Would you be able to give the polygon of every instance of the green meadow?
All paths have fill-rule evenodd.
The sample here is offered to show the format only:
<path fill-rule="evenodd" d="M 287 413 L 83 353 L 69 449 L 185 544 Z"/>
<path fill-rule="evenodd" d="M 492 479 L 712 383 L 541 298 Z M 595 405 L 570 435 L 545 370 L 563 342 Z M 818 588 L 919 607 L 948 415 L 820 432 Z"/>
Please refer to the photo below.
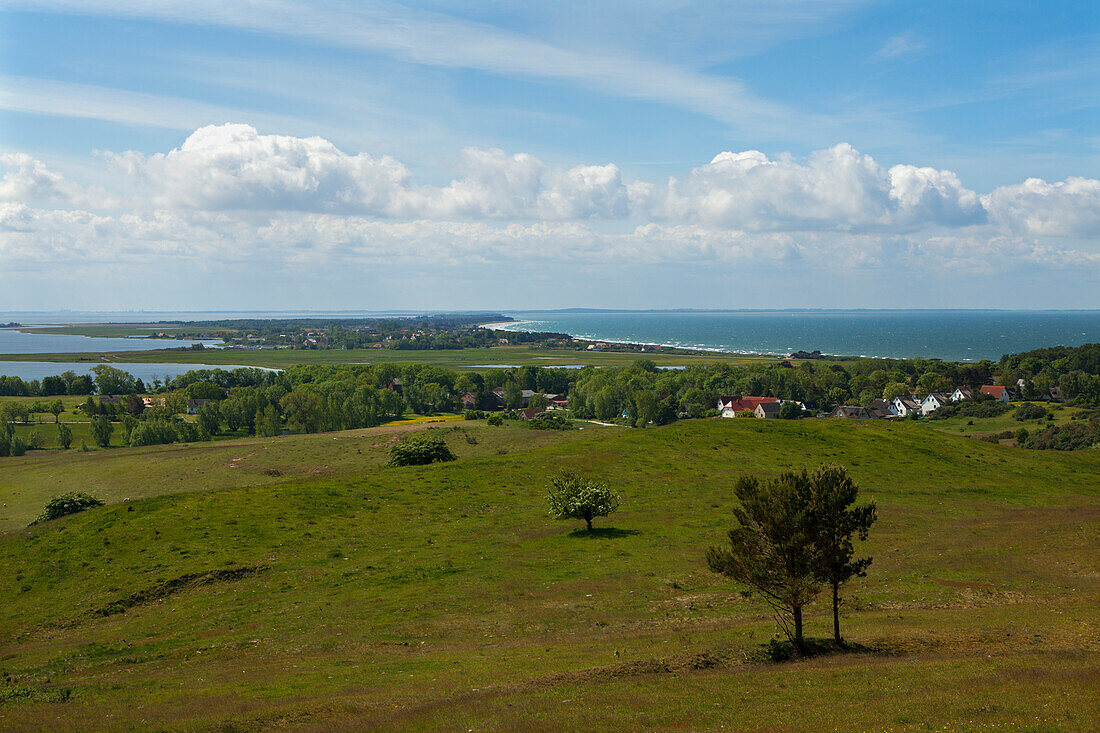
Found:
<path fill-rule="evenodd" d="M 0 728 L 7 730 L 345 730 L 349 729 L 470 730 L 654 729 L 790 731 L 1097 730 L 1100 715 L 1100 452 L 1027 451 L 951 435 L 906 422 L 691 420 L 659 428 L 587 430 L 552 434 L 474 424 L 437 426 L 460 459 L 452 463 L 401 469 L 380 466 L 397 428 L 3 460 L 0 494 L 23 496 L 0 536 Z M 742 473 L 766 474 L 827 462 L 843 463 L 878 505 L 880 518 L 863 550 L 875 557 L 868 574 L 845 589 L 842 628 L 854 651 L 788 662 L 767 662 L 762 650 L 776 630 L 766 605 L 706 569 L 702 554 L 731 523 L 731 486 Z M 545 516 L 548 478 L 568 467 L 606 481 L 623 495 L 623 507 L 589 534 Z M 25 529 L 22 522 L 54 489 L 40 486 L 52 474 L 69 478 L 54 485 L 102 493 L 109 506 Z M 829 606 L 824 596 L 809 608 L 808 635 L 829 636 Z"/>
<path fill-rule="evenodd" d="M 569 366 L 629 366 L 639 359 L 649 359 L 659 366 L 707 365 L 717 363 L 741 364 L 778 362 L 775 357 L 715 353 L 707 354 L 674 354 L 651 352 L 574 351 L 516 346 L 445 350 L 350 349 L 346 350 L 254 349 L 213 349 L 193 350 L 188 348 L 135 351 L 3 355 L 6 361 L 123 363 L 186 363 L 284 368 L 296 364 L 374 364 L 385 363 L 408 364 L 426 364 L 455 369 L 474 369 L 483 365 L 522 365 L 552 367 Z"/>

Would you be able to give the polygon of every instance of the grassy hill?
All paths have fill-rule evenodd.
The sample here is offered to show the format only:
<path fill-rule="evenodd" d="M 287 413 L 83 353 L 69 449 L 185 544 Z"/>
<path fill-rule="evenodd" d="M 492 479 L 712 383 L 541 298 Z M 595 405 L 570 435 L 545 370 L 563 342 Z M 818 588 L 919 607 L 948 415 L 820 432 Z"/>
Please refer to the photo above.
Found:
<path fill-rule="evenodd" d="M 0 727 L 13 730 L 124 729 L 206 730 L 403 728 L 410 729 L 557 730 L 565 728 L 791 730 L 1094 730 L 1100 727 L 1100 558 L 1100 452 L 1034 452 L 946 435 L 914 425 L 831 421 L 698 420 L 655 429 L 591 431 L 517 453 L 469 455 L 452 464 L 395 470 L 365 465 L 354 475 L 163 496 L 122 503 L 0 536 Z M 784 663 L 764 663 L 759 652 L 775 630 L 766 607 L 704 568 L 704 548 L 721 540 L 730 520 L 730 486 L 741 472 L 766 473 L 829 461 L 847 465 L 881 512 L 868 549 L 875 559 L 868 576 L 848 588 L 843 631 L 863 652 Z M 545 517 L 546 479 L 566 466 L 590 472 L 622 491 L 624 507 L 590 535 Z M 810 609 L 809 635 L 828 635 L 828 605 L 823 598 Z"/>
<path fill-rule="evenodd" d="M 289 435 L 276 438 L 251 437 L 207 442 L 104 450 L 94 447 L 86 453 L 77 449 L 32 451 L 23 456 L 0 458 L 0 498 L 0 532 L 23 528 L 35 518 L 50 498 L 74 490 L 86 491 L 110 503 L 183 492 L 216 490 L 373 471 L 388 460 L 388 447 L 410 430 L 440 429 L 453 452 L 463 458 L 502 455 L 539 446 L 581 439 L 588 433 L 614 429 L 581 422 L 585 430 L 567 431 L 540 431 L 524 429 L 514 422 L 493 429 L 482 422 L 461 421 L 413 424 L 325 433 Z M 23 436 L 32 429 L 40 430 L 52 444 L 56 429 L 51 425 L 17 426 L 16 433 Z M 86 417 L 84 423 L 71 423 L 78 444 L 82 436 L 93 445 Z M 111 445 L 121 445 L 121 431 L 116 429 Z"/>

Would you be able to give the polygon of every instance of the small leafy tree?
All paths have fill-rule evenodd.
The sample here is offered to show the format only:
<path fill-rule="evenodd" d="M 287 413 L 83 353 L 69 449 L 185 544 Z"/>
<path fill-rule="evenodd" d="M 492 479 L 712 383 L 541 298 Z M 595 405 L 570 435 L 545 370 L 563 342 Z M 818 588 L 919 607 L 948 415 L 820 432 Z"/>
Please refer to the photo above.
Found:
<path fill-rule="evenodd" d="M 197 417 L 199 425 L 210 435 L 215 435 L 219 431 L 221 423 L 221 415 L 218 403 L 213 401 L 205 404 L 199 408 Z"/>
<path fill-rule="evenodd" d="M 103 506 L 104 502 L 86 493 L 72 492 L 54 498 L 48 502 L 43 512 L 32 524 L 37 524 L 84 511 L 93 508 Z"/>
<path fill-rule="evenodd" d="M 551 516 L 559 520 L 572 519 L 585 519 L 588 532 L 593 530 L 592 520 L 597 517 L 608 516 L 619 508 L 622 498 L 610 490 L 604 483 L 586 479 L 575 473 L 566 471 L 552 480 L 548 495 Z"/>
<path fill-rule="evenodd" d="M 274 437 L 280 435 L 281 431 L 279 416 L 275 407 L 269 404 L 261 410 L 257 410 L 255 421 L 255 426 L 256 434 L 261 437 Z"/>
<path fill-rule="evenodd" d="M 59 423 L 58 428 L 57 445 L 64 449 L 68 449 L 71 445 L 73 440 L 73 433 L 70 427 L 65 423 Z"/>
<path fill-rule="evenodd" d="M 91 419 L 91 430 L 93 441 L 102 448 L 108 447 L 114 427 L 110 421 L 106 416 L 96 416 Z"/>
<path fill-rule="evenodd" d="M 59 422 L 59 416 L 64 410 L 64 406 L 61 400 L 55 400 L 49 404 L 49 411 L 55 418 L 55 424 Z"/>
<path fill-rule="evenodd" d="M 789 420 L 794 419 L 798 419 L 802 417 L 802 409 L 800 405 L 792 401 L 785 401 L 780 406 L 778 417 L 781 419 L 785 419 Z"/>
<path fill-rule="evenodd" d="M 809 487 L 810 503 L 808 532 L 816 552 L 815 576 L 818 580 L 831 586 L 834 639 L 838 645 L 843 645 L 839 623 L 839 587 L 852 578 L 864 576 L 873 558 L 855 558 L 853 537 L 858 536 L 861 541 L 866 541 L 871 525 L 877 520 L 877 511 L 874 502 L 853 507 L 858 495 L 859 489 L 845 469 L 835 465 L 822 467 L 809 476 L 804 470 L 799 477 L 799 482 Z"/>
<path fill-rule="evenodd" d="M 425 432 L 413 435 L 392 446 L 389 450 L 390 459 L 389 464 L 393 466 L 400 466 L 423 465 L 439 462 L 453 461 L 457 458 L 445 442 L 442 437 L 437 434 Z"/>
<path fill-rule="evenodd" d="M 807 529 L 808 521 L 806 487 L 797 474 L 787 472 L 775 479 L 765 481 L 749 476 L 740 477 L 733 488 L 740 505 L 733 510 L 737 523 L 728 533 L 729 547 L 710 547 L 705 560 L 712 571 L 727 576 L 759 593 L 772 609 L 777 623 L 800 655 L 805 651 L 803 632 L 803 608 L 817 596 L 821 588 L 815 573 L 817 566 L 816 552 Z"/>

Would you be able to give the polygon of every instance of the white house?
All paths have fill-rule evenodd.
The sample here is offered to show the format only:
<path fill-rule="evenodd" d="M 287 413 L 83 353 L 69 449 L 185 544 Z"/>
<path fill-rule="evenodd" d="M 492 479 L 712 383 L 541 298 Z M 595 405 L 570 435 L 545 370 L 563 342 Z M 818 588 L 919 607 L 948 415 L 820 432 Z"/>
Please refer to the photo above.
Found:
<path fill-rule="evenodd" d="M 980 388 L 980 392 L 991 396 L 996 400 L 1007 403 L 1011 399 L 1009 392 L 1005 387 L 997 385 L 984 385 Z"/>
<path fill-rule="evenodd" d="M 893 407 L 897 415 L 901 417 L 905 417 L 914 412 L 920 412 L 921 408 L 920 402 L 916 399 L 915 395 L 902 395 L 894 398 L 892 402 Z"/>
<path fill-rule="evenodd" d="M 920 407 L 922 415 L 927 415 L 945 405 L 950 404 L 951 401 L 949 397 L 943 393 L 938 392 L 934 392 L 927 395 L 922 402 Z"/>
<path fill-rule="evenodd" d="M 951 393 L 950 398 L 951 402 L 957 402 L 974 398 L 973 397 L 973 391 L 968 387 L 958 386 L 955 391 Z"/>

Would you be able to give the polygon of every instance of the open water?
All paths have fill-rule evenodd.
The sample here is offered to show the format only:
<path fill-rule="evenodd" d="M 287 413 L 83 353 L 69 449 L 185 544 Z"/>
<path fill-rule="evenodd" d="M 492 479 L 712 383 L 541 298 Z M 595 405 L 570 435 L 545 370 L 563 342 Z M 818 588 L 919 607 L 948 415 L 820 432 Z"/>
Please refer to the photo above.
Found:
<path fill-rule="evenodd" d="M 1005 354 L 1058 345 L 1071 346 L 1100 342 L 1100 311 L 1034 311 L 824 310 L 820 311 L 743 311 L 567 312 L 505 311 L 520 322 L 496 326 L 505 330 L 560 332 L 587 339 L 651 344 L 753 354 L 779 354 L 819 350 L 824 354 L 900 358 L 936 358 L 954 361 L 996 360 Z"/>

